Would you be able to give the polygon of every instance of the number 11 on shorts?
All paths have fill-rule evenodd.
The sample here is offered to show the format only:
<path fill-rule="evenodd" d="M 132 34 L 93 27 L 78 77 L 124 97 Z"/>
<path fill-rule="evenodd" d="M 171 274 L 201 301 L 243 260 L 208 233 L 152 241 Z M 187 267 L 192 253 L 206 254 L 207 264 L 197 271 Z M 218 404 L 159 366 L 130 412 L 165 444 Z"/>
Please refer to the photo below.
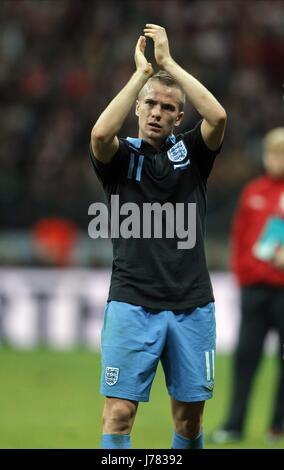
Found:
<path fill-rule="evenodd" d="M 213 350 L 210 351 L 205 351 L 206 372 L 207 380 L 208 381 L 214 380 L 215 372 L 215 351 Z M 211 351 L 211 355 L 210 353 Z M 210 359 L 211 357 L 211 361 Z"/>

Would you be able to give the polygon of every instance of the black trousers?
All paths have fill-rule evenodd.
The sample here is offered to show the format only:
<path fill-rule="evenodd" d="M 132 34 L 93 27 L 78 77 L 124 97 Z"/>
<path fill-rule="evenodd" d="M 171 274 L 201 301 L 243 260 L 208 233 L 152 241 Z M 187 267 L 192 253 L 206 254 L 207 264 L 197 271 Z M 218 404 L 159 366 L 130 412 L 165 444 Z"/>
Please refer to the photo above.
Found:
<path fill-rule="evenodd" d="M 228 430 L 235 430 L 242 433 L 244 426 L 250 392 L 253 379 L 262 354 L 264 340 L 269 330 L 276 330 L 279 336 L 279 375 L 272 413 L 270 420 L 269 427 L 283 428 L 284 414 L 284 363 L 283 356 L 284 334 L 284 288 L 276 288 L 265 285 L 256 285 L 242 288 L 241 293 L 241 324 L 237 347 L 234 356 L 233 375 L 232 392 L 228 418 L 224 427 Z"/>

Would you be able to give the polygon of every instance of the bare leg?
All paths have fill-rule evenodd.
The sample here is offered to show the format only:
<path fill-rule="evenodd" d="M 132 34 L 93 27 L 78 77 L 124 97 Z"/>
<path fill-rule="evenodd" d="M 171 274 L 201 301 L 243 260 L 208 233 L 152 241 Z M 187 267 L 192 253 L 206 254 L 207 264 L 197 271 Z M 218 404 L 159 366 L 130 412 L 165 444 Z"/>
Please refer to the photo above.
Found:
<path fill-rule="evenodd" d="M 171 399 L 172 410 L 172 414 L 176 433 L 185 438 L 194 440 L 200 435 L 202 428 L 202 419 L 205 402 L 206 401 L 188 403 L 186 402 L 182 402 Z"/>
<path fill-rule="evenodd" d="M 138 406 L 138 402 L 117 398 L 105 397 L 105 403 L 103 413 L 103 434 L 129 434 L 132 428 L 136 414 Z"/>

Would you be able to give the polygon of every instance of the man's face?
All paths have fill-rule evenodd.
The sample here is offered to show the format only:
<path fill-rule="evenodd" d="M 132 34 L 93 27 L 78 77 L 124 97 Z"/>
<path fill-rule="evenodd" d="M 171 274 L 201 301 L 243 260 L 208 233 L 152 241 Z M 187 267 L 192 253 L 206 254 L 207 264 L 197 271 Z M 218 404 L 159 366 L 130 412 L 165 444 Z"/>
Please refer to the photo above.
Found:
<path fill-rule="evenodd" d="M 170 87 L 154 80 L 150 80 L 142 91 L 142 93 L 136 103 L 136 115 L 138 116 L 139 130 L 139 137 L 144 139 L 152 145 L 159 145 L 164 141 L 166 137 L 172 134 L 174 127 L 179 125 L 184 113 L 179 110 L 179 106 L 182 96 L 181 91 L 175 87 Z"/>
<path fill-rule="evenodd" d="M 284 152 L 278 152 L 270 150 L 267 150 L 264 155 L 264 166 L 266 171 L 271 177 L 275 179 L 279 179 L 284 178 Z"/>

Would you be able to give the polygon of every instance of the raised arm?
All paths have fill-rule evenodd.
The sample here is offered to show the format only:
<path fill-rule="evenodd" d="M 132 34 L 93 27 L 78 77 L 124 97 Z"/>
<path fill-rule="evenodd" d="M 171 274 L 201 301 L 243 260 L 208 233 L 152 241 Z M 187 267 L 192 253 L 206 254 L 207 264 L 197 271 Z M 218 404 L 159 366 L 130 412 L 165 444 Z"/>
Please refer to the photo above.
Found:
<path fill-rule="evenodd" d="M 190 102 L 203 118 L 201 129 L 202 137 L 208 148 L 214 151 L 219 147 L 223 140 L 227 117 L 224 109 L 214 96 L 195 78 L 178 65 L 171 56 L 169 48 L 169 44 L 166 32 L 163 27 L 153 24 L 146 24 L 144 31 L 145 36 L 153 39 L 154 43 L 154 51 L 157 64 L 173 77 L 183 89 L 187 98 Z"/>
<path fill-rule="evenodd" d="M 147 81 L 153 74 L 153 69 L 151 64 L 147 62 L 144 54 L 146 43 L 146 37 L 140 36 L 137 43 L 135 51 L 135 56 L 136 70 L 129 81 L 116 97 L 111 102 L 103 112 L 95 124 L 91 132 L 91 143 L 93 152 L 96 158 L 104 163 L 110 162 L 117 150 L 119 144 L 117 135 L 130 111 L 132 106 L 136 99 L 138 94 Z"/>

